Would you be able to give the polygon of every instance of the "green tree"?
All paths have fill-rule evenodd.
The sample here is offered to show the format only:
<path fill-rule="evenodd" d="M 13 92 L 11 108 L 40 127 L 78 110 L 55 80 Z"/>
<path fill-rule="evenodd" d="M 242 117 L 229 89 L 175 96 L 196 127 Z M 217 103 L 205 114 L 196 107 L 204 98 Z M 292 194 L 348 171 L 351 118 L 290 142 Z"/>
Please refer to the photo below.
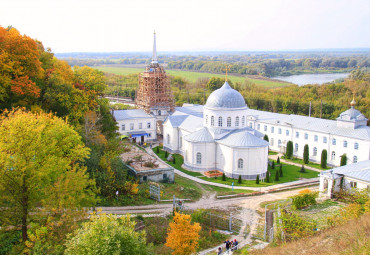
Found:
<path fill-rule="evenodd" d="M 93 214 L 88 222 L 83 223 L 82 227 L 76 231 L 66 243 L 65 255 L 84 255 L 82 254 L 90 255 L 99 254 L 104 255 L 117 254 L 126 255 L 137 254 L 142 255 L 147 254 L 151 254 L 149 250 L 151 248 L 146 243 L 146 235 L 144 231 L 135 231 L 135 221 L 131 220 L 129 215 L 119 218 L 114 215 L 109 215 L 103 214 L 97 215 Z"/>
<path fill-rule="evenodd" d="M 321 154 L 321 162 L 320 166 L 325 169 L 327 166 L 327 150 L 324 149 Z"/>
<path fill-rule="evenodd" d="M 343 154 L 341 157 L 340 166 L 343 166 L 347 164 L 347 158 L 346 154 Z"/>
<path fill-rule="evenodd" d="M 222 176 L 222 181 L 226 181 L 226 177 L 224 172 Z"/>
<path fill-rule="evenodd" d="M 270 181 L 270 174 L 268 170 L 266 173 L 266 182 L 269 183 Z"/>
<path fill-rule="evenodd" d="M 277 164 L 280 164 L 280 157 L 278 156 L 277 160 Z"/>
<path fill-rule="evenodd" d="M 168 155 L 168 151 L 166 149 L 165 154 L 165 158 L 167 161 Z"/>
<path fill-rule="evenodd" d="M 303 156 L 304 160 L 304 164 L 308 164 L 309 162 L 309 146 L 307 143 L 304 147 L 304 152 Z"/>
<path fill-rule="evenodd" d="M 283 171 L 282 164 L 280 164 L 279 173 L 280 173 L 280 177 L 283 177 Z"/>
<path fill-rule="evenodd" d="M 293 145 L 292 141 L 288 141 L 286 151 L 286 157 L 289 159 L 291 159 L 293 155 Z"/>
<path fill-rule="evenodd" d="M 242 178 L 240 174 L 238 178 L 238 183 L 241 184 L 242 184 Z"/>
<path fill-rule="evenodd" d="M 220 78 L 216 77 L 211 77 L 206 86 L 209 90 L 213 91 L 217 89 L 222 88 L 220 87 L 224 84 L 224 80 Z"/>
<path fill-rule="evenodd" d="M 175 166 L 176 162 L 176 158 L 173 154 L 173 163 Z"/>
<path fill-rule="evenodd" d="M 305 173 L 305 168 L 303 164 L 300 170 L 301 173 Z"/>
<path fill-rule="evenodd" d="M 259 184 L 259 175 L 257 175 L 256 178 L 256 184 Z"/>
<path fill-rule="evenodd" d="M 20 224 L 22 228 L 22 241 L 28 240 L 27 227 L 30 223 L 30 216 L 37 213 L 36 207 L 65 208 L 76 208 L 93 205 L 95 200 L 92 189 L 95 185 L 85 173 L 86 168 L 82 167 L 77 163 L 84 160 L 89 154 L 89 150 L 83 144 L 81 138 L 66 121 L 49 114 L 42 113 L 30 113 L 18 108 L 18 110 L 6 111 L 0 117 L 0 193 L 2 198 L 0 202 L 0 218 L 14 226 Z"/>
<path fill-rule="evenodd" d="M 277 170 L 275 174 L 275 181 L 279 181 L 279 171 Z"/>
<path fill-rule="evenodd" d="M 267 134 L 265 134 L 263 139 L 268 142 L 269 142 L 269 138 Z"/>
<path fill-rule="evenodd" d="M 157 146 L 156 148 L 156 152 L 158 155 L 159 151 L 159 146 Z"/>
<path fill-rule="evenodd" d="M 74 66 L 74 74 L 75 80 L 74 82 L 78 84 L 84 88 L 84 90 L 91 91 L 93 91 L 99 95 L 103 94 L 106 88 L 106 79 L 103 72 L 98 70 L 97 69 L 86 66 L 81 67 L 77 66 Z"/>
<path fill-rule="evenodd" d="M 275 169 L 275 165 L 274 160 L 272 162 L 271 169 Z"/>

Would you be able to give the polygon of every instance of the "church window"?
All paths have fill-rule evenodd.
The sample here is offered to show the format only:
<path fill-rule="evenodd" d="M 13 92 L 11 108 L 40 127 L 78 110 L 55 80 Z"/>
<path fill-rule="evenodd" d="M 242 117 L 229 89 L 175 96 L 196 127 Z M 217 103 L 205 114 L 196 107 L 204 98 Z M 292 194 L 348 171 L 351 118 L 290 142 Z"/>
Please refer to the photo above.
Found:
<path fill-rule="evenodd" d="M 202 157 L 200 152 L 199 151 L 196 155 L 196 164 L 201 164 L 202 160 Z"/>
<path fill-rule="evenodd" d="M 168 133 L 167 138 L 167 144 L 170 144 L 170 135 Z"/>
<path fill-rule="evenodd" d="M 278 130 L 279 135 L 280 134 L 282 133 L 282 129 L 280 127 Z"/>
<path fill-rule="evenodd" d="M 218 120 L 218 126 L 221 127 L 222 127 L 223 123 L 222 122 L 222 117 L 219 117 Z"/>
<path fill-rule="evenodd" d="M 151 128 L 151 123 L 149 121 L 147 124 L 147 128 Z"/>
<path fill-rule="evenodd" d="M 332 161 L 335 160 L 335 151 L 333 151 L 331 155 L 331 159 Z"/>
<path fill-rule="evenodd" d="M 359 145 L 358 145 L 357 141 L 354 145 L 354 149 L 357 150 L 358 150 Z"/>
<path fill-rule="evenodd" d="M 130 130 L 133 130 L 134 128 L 134 123 L 130 123 Z"/>
<path fill-rule="evenodd" d="M 231 127 L 231 117 L 228 117 L 227 120 L 227 127 Z"/>
<path fill-rule="evenodd" d="M 245 125 L 245 116 L 242 116 L 242 127 L 246 126 Z"/>
<path fill-rule="evenodd" d="M 208 123 L 208 115 L 206 115 L 205 122 L 206 126 Z"/>
<path fill-rule="evenodd" d="M 126 130 L 125 129 L 125 124 L 122 124 L 122 131 Z"/>
<path fill-rule="evenodd" d="M 357 188 L 357 182 L 350 181 L 350 184 L 351 188 Z"/>
<path fill-rule="evenodd" d="M 161 110 L 158 110 L 158 114 L 160 117 L 161 113 Z"/>
<path fill-rule="evenodd" d="M 214 126 L 214 116 L 211 116 L 211 126 Z"/>
<path fill-rule="evenodd" d="M 274 127 L 271 127 L 271 133 L 274 133 Z"/>
<path fill-rule="evenodd" d="M 296 132 L 296 138 L 299 138 L 299 132 Z"/>
<path fill-rule="evenodd" d="M 348 144 L 346 140 L 345 140 L 343 144 L 344 147 L 346 148 Z"/>
<path fill-rule="evenodd" d="M 357 163 L 357 156 L 354 156 L 353 159 L 353 163 Z"/>
<path fill-rule="evenodd" d="M 249 127 L 253 128 L 252 127 L 252 122 L 249 122 Z"/>
<path fill-rule="evenodd" d="M 314 141 L 317 142 L 318 140 L 318 136 L 316 134 L 314 137 Z"/>
<path fill-rule="evenodd" d="M 289 136 L 289 130 L 286 130 L 286 136 Z"/>
<path fill-rule="evenodd" d="M 317 148 L 315 146 L 313 149 L 313 156 L 317 156 Z"/>
<path fill-rule="evenodd" d="M 267 131 L 267 125 L 264 125 L 264 131 Z"/>
<path fill-rule="evenodd" d="M 257 130 L 260 130 L 260 124 L 257 124 Z"/>
<path fill-rule="evenodd" d="M 332 145 L 336 145 L 336 140 L 337 139 L 333 138 L 332 143 Z"/>
<path fill-rule="evenodd" d="M 235 122 L 235 126 L 238 127 L 239 125 L 239 118 L 237 115 Z"/>
<path fill-rule="evenodd" d="M 271 146 L 275 145 L 274 144 L 274 139 L 272 138 L 271 137 L 270 142 Z"/>
<path fill-rule="evenodd" d="M 281 141 L 279 138 L 278 143 L 279 148 L 280 147 L 282 142 Z"/>
<path fill-rule="evenodd" d="M 243 159 L 238 159 L 238 169 L 243 169 Z"/>
<path fill-rule="evenodd" d="M 139 129 L 142 129 L 142 123 L 139 123 Z"/>
<path fill-rule="evenodd" d="M 298 152 L 298 143 L 296 143 L 295 146 L 295 152 Z"/>
<path fill-rule="evenodd" d="M 308 134 L 306 132 L 304 136 L 307 141 L 308 138 Z"/>
<path fill-rule="evenodd" d="M 327 137 L 323 137 L 323 143 L 327 143 Z"/>

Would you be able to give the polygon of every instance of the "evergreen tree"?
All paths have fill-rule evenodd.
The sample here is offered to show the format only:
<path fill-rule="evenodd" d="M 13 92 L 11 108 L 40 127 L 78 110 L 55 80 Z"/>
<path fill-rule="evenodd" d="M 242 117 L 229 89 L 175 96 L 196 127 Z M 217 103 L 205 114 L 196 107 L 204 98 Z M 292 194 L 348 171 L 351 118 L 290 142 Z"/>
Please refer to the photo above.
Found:
<path fill-rule="evenodd" d="M 301 173 L 305 173 L 305 168 L 303 164 L 300 170 Z"/>
<path fill-rule="evenodd" d="M 259 184 L 259 175 L 257 175 L 256 180 L 256 184 Z"/>
<path fill-rule="evenodd" d="M 269 183 L 270 181 L 270 174 L 268 170 L 266 173 L 266 182 Z"/>
<path fill-rule="evenodd" d="M 282 164 L 280 164 L 280 170 L 279 168 L 280 177 L 283 177 Z"/>
<path fill-rule="evenodd" d="M 173 154 L 173 164 L 176 164 L 176 158 Z"/>
<path fill-rule="evenodd" d="M 279 172 L 277 169 L 275 176 L 275 181 L 279 181 Z"/>
<path fill-rule="evenodd" d="M 238 178 L 238 183 L 241 184 L 242 182 L 242 178 L 240 174 Z"/>
<path fill-rule="evenodd" d="M 324 149 L 321 154 L 321 162 L 320 166 L 325 169 L 327 166 L 327 150 Z"/>
<path fill-rule="evenodd" d="M 156 152 L 158 155 L 159 151 L 159 146 L 157 146 L 156 148 Z"/>
<path fill-rule="evenodd" d="M 265 134 L 263 139 L 268 142 L 269 142 L 269 139 L 267 134 Z"/>
<path fill-rule="evenodd" d="M 273 159 L 271 167 L 273 169 L 275 169 L 275 164 Z"/>
<path fill-rule="evenodd" d="M 224 172 L 222 176 L 222 181 L 226 181 L 226 177 Z"/>
<path fill-rule="evenodd" d="M 292 141 L 288 141 L 286 151 L 286 157 L 289 159 L 291 159 L 293 154 L 293 145 Z"/>
<path fill-rule="evenodd" d="M 304 147 L 304 152 L 303 156 L 304 160 L 304 164 L 308 164 L 309 162 L 309 147 L 307 143 Z"/>
<path fill-rule="evenodd" d="M 277 164 L 280 164 L 280 160 L 279 155 L 277 159 Z"/>
<path fill-rule="evenodd" d="M 347 164 L 347 158 L 346 154 L 343 154 L 341 157 L 340 166 L 343 166 Z"/>
<path fill-rule="evenodd" d="M 165 154 L 165 159 L 167 160 L 168 157 L 168 153 L 166 149 Z"/>

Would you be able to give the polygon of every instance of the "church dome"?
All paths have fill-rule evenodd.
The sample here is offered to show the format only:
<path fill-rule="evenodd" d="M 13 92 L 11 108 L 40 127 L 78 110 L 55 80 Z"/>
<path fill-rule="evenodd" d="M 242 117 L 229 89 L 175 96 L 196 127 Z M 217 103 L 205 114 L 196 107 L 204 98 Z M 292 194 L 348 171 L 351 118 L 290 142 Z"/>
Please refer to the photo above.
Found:
<path fill-rule="evenodd" d="M 218 89 L 211 93 L 206 102 L 205 106 L 209 108 L 241 108 L 246 107 L 246 104 L 244 99 L 242 95 L 237 91 L 230 87 L 230 86 L 226 80 L 224 84 L 220 89 Z"/>

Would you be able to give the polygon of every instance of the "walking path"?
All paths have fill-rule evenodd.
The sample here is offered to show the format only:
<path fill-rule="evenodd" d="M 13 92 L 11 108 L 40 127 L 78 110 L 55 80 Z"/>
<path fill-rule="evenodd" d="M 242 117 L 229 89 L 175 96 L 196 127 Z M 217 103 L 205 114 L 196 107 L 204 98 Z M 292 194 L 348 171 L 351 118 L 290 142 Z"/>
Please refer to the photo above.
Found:
<path fill-rule="evenodd" d="M 276 155 L 269 155 L 269 159 L 273 159 L 273 160 L 277 161 L 277 158 L 280 157 L 280 160 L 282 162 L 286 164 L 292 165 L 300 167 L 304 164 L 300 164 L 289 161 L 286 160 L 281 158 L 284 155 L 280 153 Z M 305 168 L 311 170 L 318 172 L 324 171 L 307 165 L 304 165 Z"/>

